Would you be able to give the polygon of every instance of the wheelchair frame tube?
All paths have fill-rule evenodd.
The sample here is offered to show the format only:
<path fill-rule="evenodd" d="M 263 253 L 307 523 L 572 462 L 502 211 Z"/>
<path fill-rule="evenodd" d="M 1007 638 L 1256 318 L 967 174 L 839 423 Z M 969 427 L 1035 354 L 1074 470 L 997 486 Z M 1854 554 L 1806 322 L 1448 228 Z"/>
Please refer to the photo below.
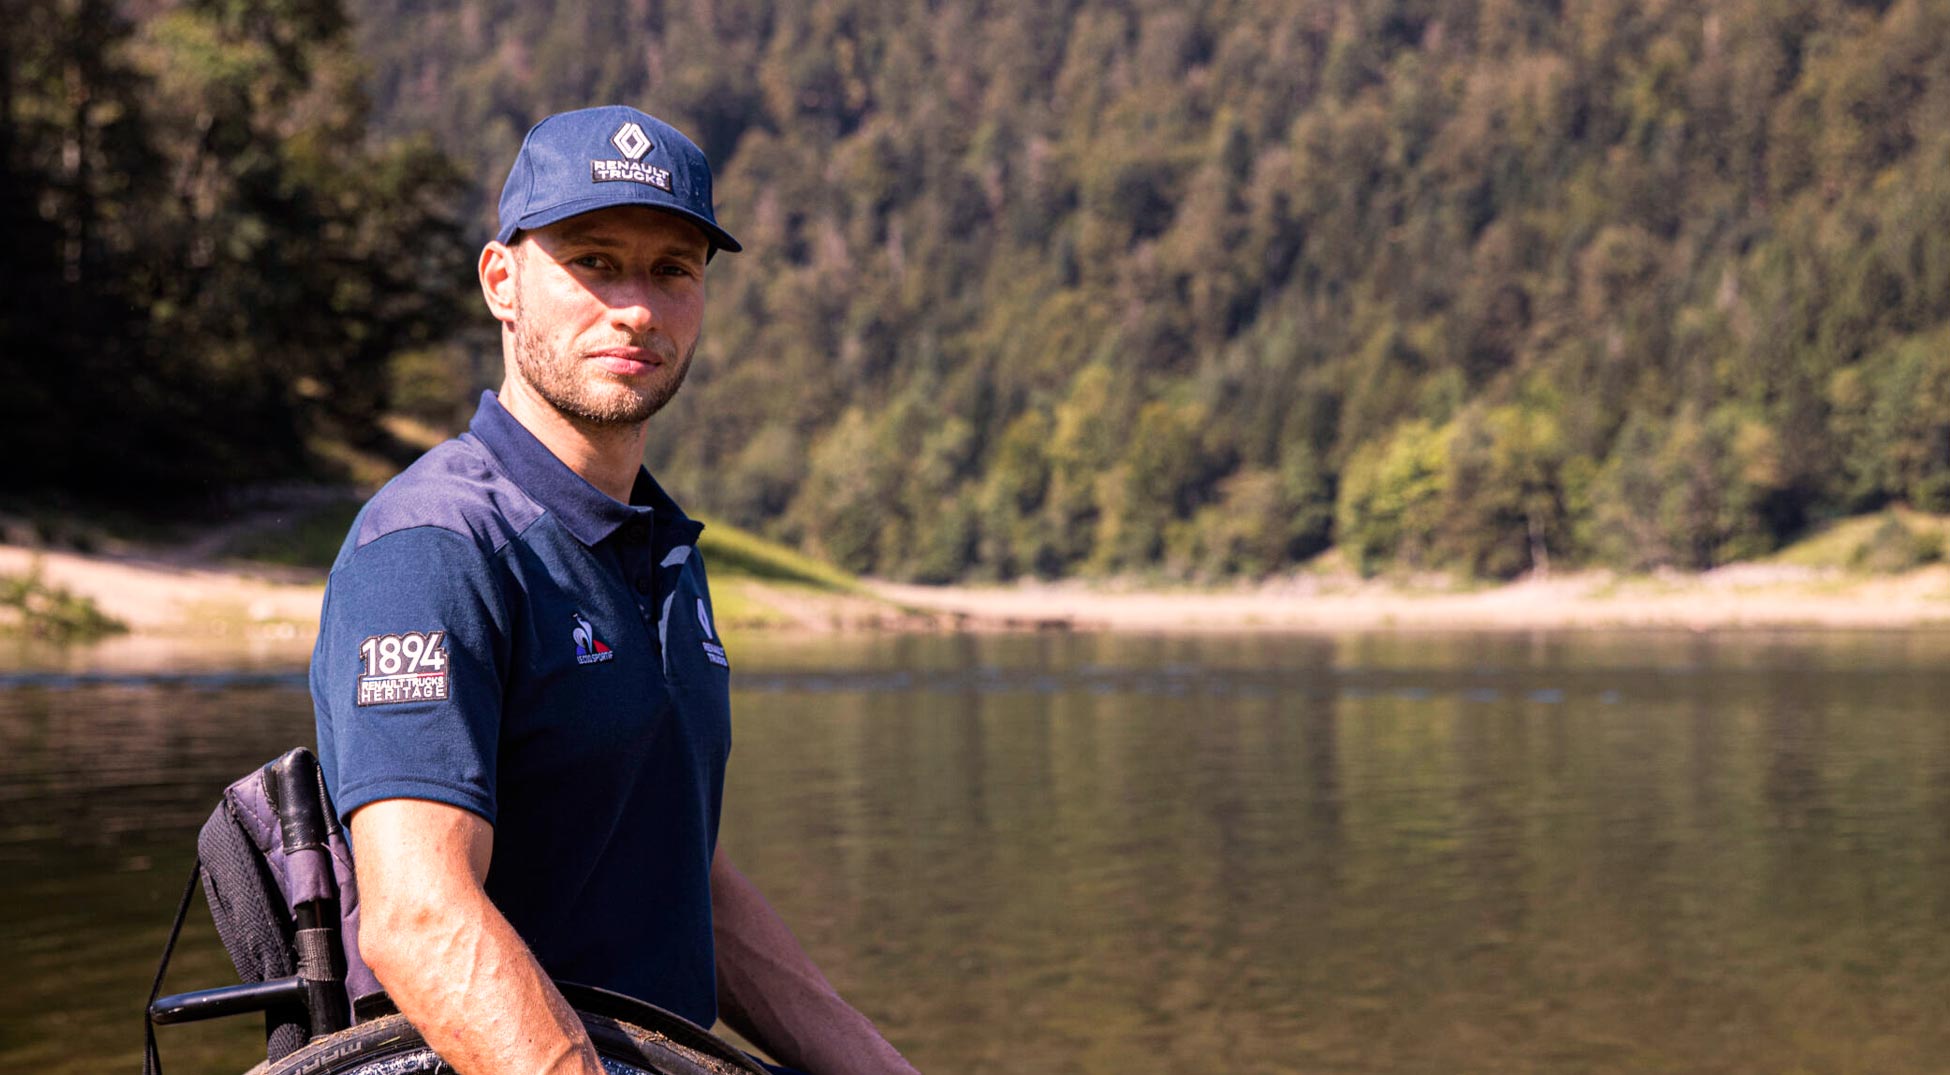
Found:
<path fill-rule="evenodd" d="M 308 989 L 303 979 L 294 976 L 260 982 L 215 988 L 161 997 L 148 1007 L 148 1014 L 155 1025 L 171 1025 L 248 1012 L 261 1012 L 281 1007 L 308 1004 Z"/>

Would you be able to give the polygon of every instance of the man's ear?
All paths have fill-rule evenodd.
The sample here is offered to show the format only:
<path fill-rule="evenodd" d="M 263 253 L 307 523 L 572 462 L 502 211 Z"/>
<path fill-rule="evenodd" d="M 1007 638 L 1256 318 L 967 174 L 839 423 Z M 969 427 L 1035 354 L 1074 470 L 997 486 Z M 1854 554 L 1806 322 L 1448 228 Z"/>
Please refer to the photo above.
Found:
<path fill-rule="evenodd" d="M 478 275 L 484 298 L 492 316 L 510 327 L 515 323 L 517 311 L 516 289 L 516 276 L 519 270 L 519 256 L 514 249 L 498 241 L 490 241 L 482 250 L 477 268 Z"/>

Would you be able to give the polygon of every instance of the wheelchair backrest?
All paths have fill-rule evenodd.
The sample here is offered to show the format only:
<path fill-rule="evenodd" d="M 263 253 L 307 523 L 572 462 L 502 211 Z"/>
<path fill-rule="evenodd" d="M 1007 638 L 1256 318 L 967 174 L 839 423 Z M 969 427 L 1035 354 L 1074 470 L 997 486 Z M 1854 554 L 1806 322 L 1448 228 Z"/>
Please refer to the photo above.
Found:
<path fill-rule="evenodd" d="M 147 1014 L 145 1068 L 158 1069 L 152 1025 L 252 1010 L 266 1014 L 267 1058 L 275 1062 L 317 1037 L 343 1029 L 361 1017 L 389 1010 L 382 988 L 358 953 L 359 901 L 350 848 L 327 795 L 316 761 L 310 751 L 299 747 L 228 786 L 199 834 L 197 869 L 216 929 L 244 985 L 157 999 L 189 898 L 187 890 L 165 951 Z"/>

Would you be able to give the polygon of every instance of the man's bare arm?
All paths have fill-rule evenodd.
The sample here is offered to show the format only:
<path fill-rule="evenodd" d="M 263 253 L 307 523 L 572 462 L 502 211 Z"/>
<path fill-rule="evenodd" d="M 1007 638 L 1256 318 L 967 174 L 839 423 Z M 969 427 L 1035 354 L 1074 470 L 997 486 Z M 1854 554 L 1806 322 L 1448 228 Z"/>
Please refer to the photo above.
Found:
<path fill-rule="evenodd" d="M 919 1075 L 863 1015 L 841 998 L 753 883 L 735 868 L 720 849 L 712 864 L 711 883 L 720 1013 L 724 1021 L 779 1062 L 819 1075 Z"/>
<path fill-rule="evenodd" d="M 391 799 L 362 806 L 350 817 L 362 911 L 360 951 L 398 1008 L 447 1062 L 464 1075 L 602 1075 L 600 1061 L 579 1021 L 510 924 L 485 896 L 484 883 L 492 850 L 493 830 L 485 820 L 467 810 L 423 800 Z"/>

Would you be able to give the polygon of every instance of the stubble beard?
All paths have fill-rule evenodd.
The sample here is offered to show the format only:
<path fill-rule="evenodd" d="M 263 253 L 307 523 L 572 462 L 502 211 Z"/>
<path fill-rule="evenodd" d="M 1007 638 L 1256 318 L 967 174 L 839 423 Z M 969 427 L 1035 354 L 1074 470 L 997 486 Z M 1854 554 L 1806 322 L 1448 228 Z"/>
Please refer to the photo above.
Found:
<path fill-rule="evenodd" d="M 664 349 L 651 340 L 629 341 L 666 358 L 659 370 L 663 375 L 640 389 L 596 372 L 592 377 L 577 354 L 559 353 L 525 315 L 519 291 L 517 295 L 513 354 L 518 373 L 544 401 L 573 422 L 590 427 L 608 429 L 639 426 L 663 408 L 675 396 L 687 374 L 698 342 L 694 341 L 674 363 Z"/>

